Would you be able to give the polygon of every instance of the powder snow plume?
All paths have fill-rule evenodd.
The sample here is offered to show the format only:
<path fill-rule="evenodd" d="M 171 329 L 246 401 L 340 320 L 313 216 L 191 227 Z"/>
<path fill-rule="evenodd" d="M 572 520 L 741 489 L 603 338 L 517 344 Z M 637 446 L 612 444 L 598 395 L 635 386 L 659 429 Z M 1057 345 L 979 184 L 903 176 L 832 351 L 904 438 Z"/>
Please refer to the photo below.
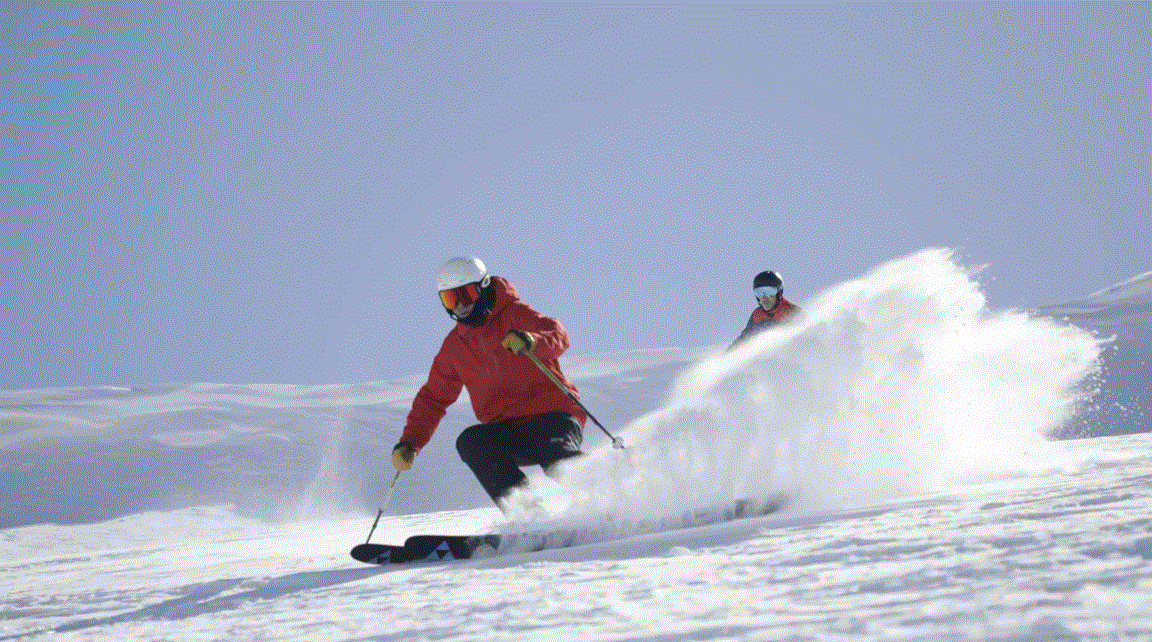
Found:
<path fill-rule="evenodd" d="M 826 510 L 860 506 L 930 490 L 946 484 L 1025 474 L 1032 468 L 1052 465 L 1056 453 L 1044 436 L 1071 418 L 1082 401 L 1081 382 L 1096 373 L 1101 345 L 1086 331 L 1019 311 L 991 312 L 972 274 L 954 260 L 952 251 L 933 247 L 883 265 L 865 276 L 836 286 L 804 304 L 804 311 L 789 324 L 761 334 L 735 350 L 702 361 L 680 374 L 663 408 L 642 417 L 621 431 L 628 451 L 599 450 L 569 471 L 580 480 L 572 486 L 589 490 L 578 494 L 568 513 L 658 518 L 701 507 L 726 505 L 735 499 L 786 493 L 800 510 Z"/>

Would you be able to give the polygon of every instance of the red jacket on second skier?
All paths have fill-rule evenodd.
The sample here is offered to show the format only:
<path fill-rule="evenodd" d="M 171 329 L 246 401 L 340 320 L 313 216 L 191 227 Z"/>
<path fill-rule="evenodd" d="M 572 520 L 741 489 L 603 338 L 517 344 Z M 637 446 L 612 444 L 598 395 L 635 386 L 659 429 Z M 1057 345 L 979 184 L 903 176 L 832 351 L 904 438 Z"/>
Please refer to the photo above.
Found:
<path fill-rule="evenodd" d="M 783 281 L 779 274 L 774 271 L 765 271 L 754 276 L 753 287 L 754 296 L 757 301 L 757 306 L 753 311 L 744 329 L 732 344 L 728 347 L 729 351 L 756 334 L 775 326 L 787 320 L 799 310 L 798 306 L 783 297 Z"/>

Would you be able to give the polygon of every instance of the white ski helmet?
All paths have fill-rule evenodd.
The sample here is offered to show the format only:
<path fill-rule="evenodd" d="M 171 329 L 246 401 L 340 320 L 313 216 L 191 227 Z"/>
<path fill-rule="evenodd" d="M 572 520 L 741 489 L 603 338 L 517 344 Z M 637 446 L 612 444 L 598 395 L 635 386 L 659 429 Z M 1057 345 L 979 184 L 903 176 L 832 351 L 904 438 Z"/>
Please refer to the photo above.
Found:
<path fill-rule="evenodd" d="M 470 283 L 480 283 L 481 287 L 487 287 L 490 282 L 490 277 L 484 263 L 476 257 L 466 256 L 468 257 L 455 257 L 447 261 L 440 270 L 436 280 L 437 291 L 452 289 Z"/>

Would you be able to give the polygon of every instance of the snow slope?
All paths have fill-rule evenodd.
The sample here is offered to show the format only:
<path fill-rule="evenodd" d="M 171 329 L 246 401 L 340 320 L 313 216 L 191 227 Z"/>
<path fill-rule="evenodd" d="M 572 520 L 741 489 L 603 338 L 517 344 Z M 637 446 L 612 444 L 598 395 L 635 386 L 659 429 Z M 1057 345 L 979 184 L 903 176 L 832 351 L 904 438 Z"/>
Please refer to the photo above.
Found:
<path fill-rule="evenodd" d="M 1068 437 L 1109 435 L 1152 430 L 1152 394 L 1148 393 L 1152 377 L 1152 270 L 1075 301 L 1039 308 L 1038 313 L 1093 330 L 1109 342 L 1101 356 L 1101 375 L 1093 387 L 1098 391 L 1091 400 L 1090 410 L 1060 430 L 1057 436 Z"/>
<path fill-rule="evenodd" d="M 591 356 L 563 362 L 589 408 L 630 447 L 621 454 L 589 423 L 585 457 L 560 484 L 531 473 L 557 523 L 586 528 L 592 545 L 434 566 L 379 568 L 356 564 L 346 551 L 366 535 L 392 473 L 387 458 L 423 374 L 396 381 L 317 387 L 203 384 L 0 392 L 0 640 L 863 640 L 1152 640 L 1152 440 L 1142 415 L 1111 415 L 1098 400 L 1115 380 L 1145 409 L 1152 393 L 1118 339 L 1148 346 L 1148 274 L 1077 302 L 1030 312 L 987 310 L 976 279 L 945 250 L 931 249 L 898 259 L 812 298 L 798 321 L 726 355 L 716 346 Z M 473 420 L 461 399 L 397 489 L 373 541 L 396 541 L 417 532 L 522 528 L 502 521 L 453 452 L 452 439 Z M 736 497 L 778 492 L 792 496 L 790 507 L 777 515 L 669 532 L 650 532 L 651 520 Z M 1102 412 L 1127 435 L 1051 441 L 1073 424 L 1099 426 Z"/>

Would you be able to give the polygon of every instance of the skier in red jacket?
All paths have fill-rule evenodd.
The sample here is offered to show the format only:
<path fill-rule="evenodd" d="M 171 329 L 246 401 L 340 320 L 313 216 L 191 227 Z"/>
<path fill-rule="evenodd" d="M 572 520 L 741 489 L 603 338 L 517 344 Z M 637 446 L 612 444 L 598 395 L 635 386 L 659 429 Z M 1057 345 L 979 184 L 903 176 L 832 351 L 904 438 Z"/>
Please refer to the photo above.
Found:
<path fill-rule="evenodd" d="M 788 319 L 800 308 L 783 297 L 783 284 L 782 279 L 775 271 L 765 271 L 755 275 L 753 283 L 753 291 L 758 304 L 752 313 L 743 331 L 727 349 L 731 350 L 744 341 L 756 334 Z"/>
<path fill-rule="evenodd" d="M 539 465 L 550 475 L 559 461 L 581 455 L 582 429 L 587 417 L 583 410 L 524 354 L 532 353 L 578 398 L 578 391 L 565 379 L 557 359 L 569 346 L 569 334 L 557 320 L 543 315 L 520 300 L 514 287 L 504 278 L 490 275 L 482 261 L 473 257 L 456 257 L 445 263 L 436 282 L 444 309 L 458 323 L 448 334 L 433 361 L 428 379 L 416 395 L 399 443 L 393 449 L 392 461 L 397 470 L 409 470 L 416 455 L 429 441 L 448 408 L 458 397 L 463 387 L 467 389 L 475 415 L 481 423 L 465 429 L 456 440 L 457 451 L 495 503 L 506 513 L 509 492 L 527 486 L 528 481 L 520 466 Z"/>

